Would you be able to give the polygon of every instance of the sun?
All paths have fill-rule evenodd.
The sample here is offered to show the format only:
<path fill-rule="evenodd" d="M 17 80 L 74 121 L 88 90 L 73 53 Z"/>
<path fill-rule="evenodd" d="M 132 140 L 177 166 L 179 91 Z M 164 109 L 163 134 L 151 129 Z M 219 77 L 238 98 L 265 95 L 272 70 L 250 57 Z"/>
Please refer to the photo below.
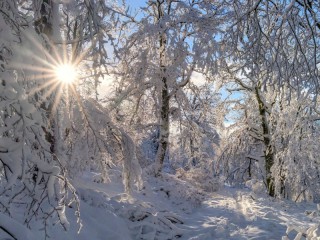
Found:
<path fill-rule="evenodd" d="M 58 65 L 55 69 L 55 74 L 58 80 L 63 83 L 66 84 L 72 84 L 77 78 L 77 73 L 76 69 L 73 65 L 69 64 L 60 64 L 62 65 Z"/>

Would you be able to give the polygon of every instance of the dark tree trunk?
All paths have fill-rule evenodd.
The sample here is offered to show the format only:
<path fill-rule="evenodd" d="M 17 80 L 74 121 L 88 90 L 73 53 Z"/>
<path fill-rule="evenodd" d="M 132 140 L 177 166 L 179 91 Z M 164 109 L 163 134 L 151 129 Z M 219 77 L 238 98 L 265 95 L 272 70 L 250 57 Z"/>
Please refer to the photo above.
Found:
<path fill-rule="evenodd" d="M 159 145 L 156 158 L 156 172 L 155 170 L 156 176 L 160 174 L 163 167 L 163 164 L 167 150 L 168 146 L 169 134 L 169 106 L 170 98 L 168 86 L 168 82 L 166 70 L 166 59 L 165 61 L 166 56 L 167 38 L 165 30 L 163 29 L 165 26 L 159 28 L 164 31 L 159 33 L 159 49 L 160 51 L 159 55 L 161 86 L 160 105 L 161 103 L 160 116 L 160 128 Z M 159 22 L 164 15 L 162 3 L 158 2 L 158 20 Z"/>
<path fill-rule="evenodd" d="M 48 41 L 46 45 L 48 53 L 53 53 L 52 45 L 54 47 L 54 30 L 52 25 L 53 21 L 54 9 L 56 7 L 54 1 L 50 0 L 43 0 L 40 10 L 40 17 L 35 22 L 35 27 L 36 31 L 40 34 L 46 34 Z M 58 128 L 55 110 L 56 106 L 54 106 L 55 98 L 55 91 L 53 90 L 51 95 L 47 98 L 50 103 L 47 106 L 45 103 L 41 104 L 41 108 L 45 111 L 47 119 L 49 120 L 48 126 L 44 127 L 43 128 L 45 132 L 46 136 L 46 140 L 50 143 L 50 151 L 54 154 L 53 156 L 54 158 L 58 151 L 57 146 Z M 46 95 L 45 89 L 38 94 Z"/>
<path fill-rule="evenodd" d="M 274 155 L 272 147 L 270 144 L 270 132 L 267 118 L 266 114 L 267 114 L 265 105 L 261 98 L 259 91 L 259 87 L 256 87 L 255 90 L 256 97 L 258 102 L 259 109 L 259 113 L 261 120 L 261 125 L 263 133 L 263 141 L 265 148 L 264 152 L 265 162 L 266 182 L 268 193 L 270 196 L 274 197 L 275 195 L 275 191 L 274 180 L 271 174 L 271 169 L 274 163 Z"/>
<path fill-rule="evenodd" d="M 156 162 L 157 160 L 157 170 L 156 172 L 157 176 L 161 172 L 163 165 L 164 160 L 167 150 L 168 146 L 169 132 L 169 99 L 168 92 L 166 88 L 165 87 L 162 91 L 161 97 L 162 99 L 162 103 L 160 115 L 160 128 L 159 145 L 157 153 Z"/>

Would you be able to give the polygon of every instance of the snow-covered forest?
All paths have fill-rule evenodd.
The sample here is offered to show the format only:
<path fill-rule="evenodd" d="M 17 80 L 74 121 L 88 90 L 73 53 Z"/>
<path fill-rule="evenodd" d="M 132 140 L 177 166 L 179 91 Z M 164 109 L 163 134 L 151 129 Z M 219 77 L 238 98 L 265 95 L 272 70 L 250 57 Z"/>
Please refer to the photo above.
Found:
<path fill-rule="evenodd" d="M 123 0 L 0 0 L 0 239 L 30 240 L 45 239 L 149 240 L 174 239 L 320 239 L 320 78 L 320 0 Z"/>

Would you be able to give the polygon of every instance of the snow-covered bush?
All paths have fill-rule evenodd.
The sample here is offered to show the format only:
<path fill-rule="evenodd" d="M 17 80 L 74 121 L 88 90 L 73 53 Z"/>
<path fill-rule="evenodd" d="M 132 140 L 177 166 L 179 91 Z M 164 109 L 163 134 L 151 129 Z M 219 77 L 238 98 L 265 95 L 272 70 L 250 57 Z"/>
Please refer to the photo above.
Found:
<path fill-rule="evenodd" d="M 280 114 L 278 109 L 274 109 L 274 124 L 272 143 L 275 150 L 274 164 L 271 170 L 274 177 L 275 187 L 276 191 L 286 197 L 298 201 L 312 201 L 319 202 L 320 190 L 319 192 L 320 182 L 320 175 L 319 160 L 318 156 L 320 147 L 320 143 L 315 139 L 319 139 L 319 125 L 317 121 L 319 118 L 317 111 L 312 111 L 312 99 L 306 95 L 301 95 L 300 97 L 296 96 L 290 101 L 290 104 L 285 101 L 278 103 L 284 106 Z"/>
<path fill-rule="evenodd" d="M 249 180 L 245 183 L 246 187 L 247 187 L 252 190 L 255 194 L 261 194 L 266 193 L 266 189 L 265 185 L 262 180 L 254 179 L 250 179 L 252 180 Z"/>
<path fill-rule="evenodd" d="M 287 226 L 286 234 L 287 235 L 282 237 L 282 240 L 290 240 L 290 237 L 289 239 L 288 235 L 293 232 L 296 233 L 294 240 L 300 240 L 304 239 L 309 240 L 315 240 L 319 239 L 320 235 L 320 228 L 319 224 L 317 224 L 310 227 L 294 226 L 293 225 Z"/>
<path fill-rule="evenodd" d="M 189 182 L 182 180 L 171 174 L 163 173 L 161 177 L 157 178 L 153 176 L 145 176 L 145 188 L 142 192 L 143 194 L 147 194 L 153 191 L 158 193 L 162 197 L 167 200 L 171 201 L 175 205 L 176 205 L 180 208 L 187 211 L 191 211 L 191 209 L 199 207 L 204 199 L 206 193 L 202 189 L 189 183 Z M 152 185 L 157 186 L 150 189 L 150 186 L 146 183 L 149 183 L 152 182 Z"/>
<path fill-rule="evenodd" d="M 263 152 L 261 143 L 251 136 L 250 131 L 247 126 L 238 124 L 239 125 L 233 125 L 229 127 L 231 132 L 230 135 L 225 138 L 222 143 L 222 150 L 218 157 L 216 161 L 215 168 L 215 174 L 223 177 L 225 182 L 231 185 L 242 185 L 247 181 L 251 179 L 262 179 L 262 175 L 264 164 L 264 158 L 260 156 L 262 156 Z"/>
<path fill-rule="evenodd" d="M 180 238 L 183 234 L 183 230 L 179 228 L 179 225 L 184 223 L 176 215 L 170 212 L 162 211 L 164 212 L 158 212 L 152 207 L 148 207 L 144 204 L 139 204 L 135 203 L 137 204 L 131 205 L 125 204 L 126 207 L 119 212 L 120 216 L 129 220 L 129 227 L 133 233 L 134 239 L 151 240 L 149 239 L 156 240 L 175 239 Z"/>
<path fill-rule="evenodd" d="M 140 154 L 139 155 L 139 160 L 142 167 L 146 167 L 153 163 L 156 157 L 157 149 L 159 145 L 158 143 L 159 133 L 159 129 L 157 128 L 155 129 L 151 129 L 149 132 L 148 130 L 146 136 L 142 139 L 138 149 Z"/>
<path fill-rule="evenodd" d="M 218 178 L 214 178 L 212 174 L 204 169 L 200 168 L 193 168 L 187 171 L 186 171 L 182 168 L 180 168 L 176 170 L 176 175 L 178 178 L 188 182 L 190 184 L 196 187 L 197 188 L 201 189 L 206 192 L 214 192 L 218 191 L 221 186 L 221 183 L 220 183 Z"/>
<path fill-rule="evenodd" d="M 125 219 L 131 232 L 133 239 L 153 240 L 170 239 L 180 238 L 183 234 L 183 230 L 178 226 L 184 223 L 178 216 L 168 211 L 158 211 L 157 206 L 153 206 L 150 204 L 133 199 L 126 194 L 122 194 L 109 198 L 105 193 L 89 189 L 79 188 L 77 191 L 81 200 L 90 205 L 96 207 L 107 210 L 120 217 Z"/>
<path fill-rule="evenodd" d="M 136 146 L 131 137 L 125 131 L 114 124 L 111 117 L 108 113 L 108 109 L 100 104 L 92 98 L 84 99 L 77 98 L 81 103 L 79 108 L 73 111 L 72 125 L 68 128 L 68 137 L 64 138 L 67 148 L 67 156 L 69 161 L 65 163 L 68 169 L 75 175 L 86 170 L 95 169 L 101 172 L 100 178 L 99 182 L 105 182 L 108 178 L 108 170 L 117 165 L 121 165 L 123 171 L 122 175 L 125 188 L 127 192 L 131 191 L 135 184 L 138 190 L 142 188 L 143 182 L 141 177 L 142 171 L 136 155 Z M 83 129 L 81 132 L 75 129 Z"/>

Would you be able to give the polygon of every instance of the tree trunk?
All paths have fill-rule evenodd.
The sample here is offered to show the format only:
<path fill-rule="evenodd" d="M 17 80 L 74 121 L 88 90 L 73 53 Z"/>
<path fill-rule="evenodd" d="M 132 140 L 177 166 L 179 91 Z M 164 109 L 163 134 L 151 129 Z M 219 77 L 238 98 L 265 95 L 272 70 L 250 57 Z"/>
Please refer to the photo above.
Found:
<path fill-rule="evenodd" d="M 167 151 L 169 135 L 169 104 L 170 100 L 167 83 L 167 79 L 166 76 L 163 76 L 162 79 L 161 101 L 160 122 L 160 129 L 159 144 L 157 152 L 156 161 L 157 167 L 156 171 L 156 175 L 159 175 L 162 169 L 165 156 Z M 164 75 L 165 73 L 165 67 L 162 67 L 162 71 Z"/>
<path fill-rule="evenodd" d="M 159 146 L 157 151 L 156 160 L 156 169 L 155 174 L 158 175 L 160 174 L 163 167 L 163 164 L 167 150 L 168 146 L 169 134 L 169 106 L 170 98 L 166 73 L 166 64 L 165 60 L 166 54 L 167 37 L 165 31 L 160 33 L 159 39 L 160 55 L 159 54 L 160 61 L 160 69 L 161 87 L 160 104 L 161 102 L 160 119 L 160 127 Z M 161 4 L 159 2 L 158 9 L 158 21 L 162 18 L 164 14 Z"/>
<path fill-rule="evenodd" d="M 160 115 L 160 128 L 159 145 L 157 153 L 156 161 L 157 165 L 157 170 L 156 174 L 158 175 L 161 171 L 163 166 L 164 159 L 167 151 L 169 135 L 169 98 L 167 89 L 162 89 L 162 95 L 161 93 L 162 103 Z"/>
<path fill-rule="evenodd" d="M 271 169 L 274 163 L 274 156 L 272 147 L 270 144 L 270 132 L 267 118 L 266 113 L 266 107 L 260 96 L 259 89 L 259 87 L 256 87 L 255 90 L 256 97 L 258 102 L 259 109 L 259 113 L 261 120 L 261 125 L 263 132 L 263 140 L 265 148 L 264 152 L 265 160 L 266 181 L 267 188 L 268 192 L 269 195 L 273 197 L 275 196 L 275 192 L 274 179 L 271 174 Z"/>
<path fill-rule="evenodd" d="M 53 54 L 54 49 L 51 47 L 54 46 L 54 40 L 59 40 L 60 36 L 59 27 L 59 21 L 58 17 L 59 7 L 59 3 L 57 3 L 52 0 L 43 0 L 40 10 L 40 18 L 35 21 L 35 27 L 36 31 L 40 34 L 45 34 L 49 42 L 47 44 L 47 51 Z M 54 158 L 58 155 L 58 149 L 59 129 L 57 119 L 57 104 L 55 104 L 55 100 L 56 94 L 55 90 L 48 90 L 53 92 L 48 98 L 49 103 L 47 107 L 46 104 L 42 104 L 41 106 L 44 110 L 46 112 L 46 116 L 49 122 L 48 130 L 44 128 L 46 135 L 46 139 L 50 145 L 50 150 Z M 46 95 L 45 93 L 42 94 Z"/>

